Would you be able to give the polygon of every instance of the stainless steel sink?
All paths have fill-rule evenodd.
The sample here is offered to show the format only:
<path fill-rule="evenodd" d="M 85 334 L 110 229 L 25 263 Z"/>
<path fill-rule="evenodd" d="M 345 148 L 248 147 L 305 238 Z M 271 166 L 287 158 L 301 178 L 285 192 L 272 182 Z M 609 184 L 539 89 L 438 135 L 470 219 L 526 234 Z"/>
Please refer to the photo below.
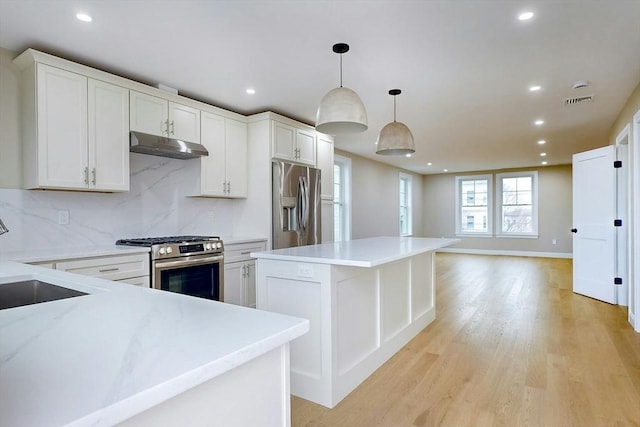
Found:
<path fill-rule="evenodd" d="M 20 281 L 0 284 L 0 310 L 33 304 L 86 295 L 86 293 L 36 280 Z"/>

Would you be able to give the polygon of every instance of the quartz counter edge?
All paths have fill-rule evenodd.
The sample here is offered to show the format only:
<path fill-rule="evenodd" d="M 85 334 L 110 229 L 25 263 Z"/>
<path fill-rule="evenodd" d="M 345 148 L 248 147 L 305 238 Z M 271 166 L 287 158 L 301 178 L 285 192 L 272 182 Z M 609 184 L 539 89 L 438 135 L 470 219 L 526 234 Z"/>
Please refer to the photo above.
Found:
<path fill-rule="evenodd" d="M 460 239 L 441 238 L 395 237 L 376 237 L 338 242 L 288 248 L 257 252 L 252 252 L 250 256 L 259 259 L 277 260 L 360 267 L 374 267 L 423 253 L 432 251 L 458 243 Z"/>

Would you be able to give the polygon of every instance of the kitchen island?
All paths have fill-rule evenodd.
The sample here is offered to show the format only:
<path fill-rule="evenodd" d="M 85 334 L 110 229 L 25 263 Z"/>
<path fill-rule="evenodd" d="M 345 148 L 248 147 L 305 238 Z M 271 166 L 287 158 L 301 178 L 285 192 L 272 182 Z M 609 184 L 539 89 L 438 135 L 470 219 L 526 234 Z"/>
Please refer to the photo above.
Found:
<path fill-rule="evenodd" d="M 35 279 L 82 292 L 88 295 L 0 310 L 0 426 L 109 426 L 113 425 L 150 426 L 166 425 L 285 426 L 290 424 L 289 399 L 289 342 L 308 331 L 308 320 L 240 307 L 228 304 L 12 262 L 0 262 L 0 287 L 11 282 Z"/>
<path fill-rule="evenodd" d="M 425 327 L 435 319 L 435 282 L 434 253 L 437 249 L 457 243 L 457 239 L 394 237 L 379 237 L 366 239 L 257 252 L 250 255 L 256 258 L 257 308 L 304 318 L 310 321 L 310 332 L 291 344 L 291 394 L 332 408 Z"/>

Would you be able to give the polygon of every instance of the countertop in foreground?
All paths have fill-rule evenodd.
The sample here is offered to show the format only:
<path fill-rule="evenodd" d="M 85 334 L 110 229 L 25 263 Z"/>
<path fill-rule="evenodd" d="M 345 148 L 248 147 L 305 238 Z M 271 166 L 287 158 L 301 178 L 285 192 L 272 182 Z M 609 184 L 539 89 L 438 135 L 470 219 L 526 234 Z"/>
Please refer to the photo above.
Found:
<path fill-rule="evenodd" d="M 252 252 L 251 256 L 260 259 L 280 260 L 361 267 L 373 267 L 423 253 L 436 250 L 459 242 L 460 239 L 403 237 L 376 237 L 370 238 L 289 248 L 260 252 Z"/>
<path fill-rule="evenodd" d="M 308 320 L 207 300 L 12 262 L 0 262 L 0 283 L 32 278 L 90 293 L 84 296 L 9 309 L 0 310 L 0 426 L 103 426 L 115 424 L 211 379 L 306 333 L 309 327 Z"/>

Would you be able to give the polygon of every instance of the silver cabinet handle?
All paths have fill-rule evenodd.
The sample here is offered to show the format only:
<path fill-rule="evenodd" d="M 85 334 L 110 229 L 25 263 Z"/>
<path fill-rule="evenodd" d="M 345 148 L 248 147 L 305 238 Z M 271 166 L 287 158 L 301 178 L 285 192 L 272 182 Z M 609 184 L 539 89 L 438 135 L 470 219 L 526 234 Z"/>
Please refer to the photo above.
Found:
<path fill-rule="evenodd" d="M 171 122 L 171 134 L 174 135 L 175 133 L 175 124 L 173 120 Z"/>
<path fill-rule="evenodd" d="M 223 193 L 226 193 L 226 181 L 224 181 L 223 184 Z"/>
<path fill-rule="evenodd" d="M 96 168 L 92 168 L 92 183 L 95 187 L 96 183 Z"/>
<path fill-rule="evenodd" d="M 113 268 L 101 269 L 98 271 L 101 273 L 112 272 L 119 271 L 119 268 L 117 267 Z"/>
<path fill-rule="evenodd" d="M 231 184 L 229 180 L 227 183 L 228 188 L 228 192 L 230 195 L 231 191 Z"/>
<path fill-rule="evenodd" d="M 165 129 L 163 133 L 166 132 L 167 135 L 169 135 L 169 120 L 167 120 L 169 119 L 165 120 L 164 125 L 165 123 Z"/>
<path fill-rule="evenodd" d="M 88 185 L 88 167 L 85 167 L 84 170 L 84 183 Z"/>
<path fill-rule="evenodd" d="M 251 251 L 245 251 L 241 252 L 241 255 L 247 255 L 251 253 Z"/>

